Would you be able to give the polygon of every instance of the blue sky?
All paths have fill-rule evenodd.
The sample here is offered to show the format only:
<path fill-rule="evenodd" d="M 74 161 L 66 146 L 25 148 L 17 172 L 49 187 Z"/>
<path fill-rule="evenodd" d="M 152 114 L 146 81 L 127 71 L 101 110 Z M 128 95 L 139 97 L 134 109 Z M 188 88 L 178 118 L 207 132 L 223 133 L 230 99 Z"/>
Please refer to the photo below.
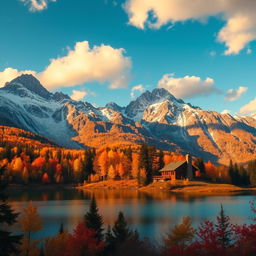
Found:
<path fill-rule="evenodd" d="M 152 90 L 159 85 L 171 91 L 175 96 L 185 98 L 186 101 L 205 109 L 218 111 L 229 110 L 233 113 L 250 114 L 256 112 L 255 93 L 255 47 L 254 36 L 241 44 L 228 32 L 220 38 L 220 31 L 228 25 L 230 20 L 237 17 L 233 7 L 229 9 L 209 10 L 207 14 L 203 13 L 191 13 L 187 18 L 172 17 L 167 8 L 169 20 L 165 21 L 158 12 L 158 6 L 151 6 L 150 18 L 142 20 L 145 26 L 140 26 L 138 21 L 143 13 L 136 5 L 140 0 L 115 1 L 109 0 L 58 0 L 54 1 L 38 0 L 3 0 L 0 12 L 0 29 L 1 33 L 0 50 L 0 80 L 2 84 L 14 75 L 26 70 L 32 70 L 49 90 L 56 91 L 63 91 L 71 96 L 75 90 L 79 98 L 86 94 L 84 100 L 103 107 L 107 102 L 114 101 L 121 105 L 125 105 L 132 99 L 130 94 L 133 87 L 141 90 L 134 90 L 134 95 L 138 96 L 142 90 Z M 89 49 L 83 51 L 80 58 L 79 53 L 72 57 L 66 59 L 62 58 L 70 55 L 77 43 L 88 41 Z M 78 57 L 81 71 L 76 73 L 74 63 Z M 53 76 L 57 73 L 62 74 L 64 69 L 65 73 L 57 83 Z M 164 6 L 168 0 L 159 0 L 157 4 Z M 249 30 L 253 34 L 254 26 L 251 19 Z M 243 16 L 253 19 L 245 10 Z M 55 60 L 54 65 L 50 66 L 51 58 Z M 103 57 L 107 50 L 108 58 Z M 88 61 L 94 63 L 87 67 Z M 6 68 L 13 72 L 7 74 Z M 106 50 L 102 45 L 110 46 Z M 130 9 L 123 5 L 130 4 Z M 239 20 L 234 26 L 239 27 Z M 247 0 L 249 8 L 251 1 Z M 170 3 L 178 0 L 169 0 Z M 153 24 L 158 20 L 157 26 Z M 86 47 L 85 43 L 80 47 Z M 136 21 L 132 20 L 134 16 Z"/>

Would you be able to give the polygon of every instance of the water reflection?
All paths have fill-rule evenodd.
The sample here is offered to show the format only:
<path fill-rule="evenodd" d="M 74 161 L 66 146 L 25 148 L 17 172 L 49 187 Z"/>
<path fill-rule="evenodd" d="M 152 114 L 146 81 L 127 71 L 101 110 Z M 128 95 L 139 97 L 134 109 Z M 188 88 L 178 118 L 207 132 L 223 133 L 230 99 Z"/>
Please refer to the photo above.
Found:
<path fill-rule="evenodd" d="M 47 188 L 42 190 L 28 189 L 14 189 L 10 190 L 10 200 L 15 209 L 19 211 L 31 200 L 37 206 L 44 223 L 44 230 L 38 233 L 36 237 L 44 237 L 56 234 L 59 228 L 61 222 L 63 222 L 67 230 L 72 231 L 74 227 L 78 222 L 83 220 L 83 216 L 89 208 L 90 200 L 95 194 L 100 211 L 104 218 L 105 226 L 113 224 L 119 211 L 124 212 L 128 222 L 133 228 L 138 230 L 142 236 L 146 236 L 158 240 L 163 234 L 167 232 L 168 228 L 176 224 L 181 220 L 183 216 L 190 216 L 195 226 L 205 219 L 214 219 L 220 209 L 220 204 L 222 203 L 226 212 L 234 223 L 240 223 L 247 222 L 250 215 L 250 210 L 249 201 L 254 199 L 255 195 L 234 195 L 212 196 L 202 196 L 175 194 L 162 191 L 151 193 L 134 190 L 110 190 L 80 191 L 68 188 L 58 189 L 52 190 Z"/>

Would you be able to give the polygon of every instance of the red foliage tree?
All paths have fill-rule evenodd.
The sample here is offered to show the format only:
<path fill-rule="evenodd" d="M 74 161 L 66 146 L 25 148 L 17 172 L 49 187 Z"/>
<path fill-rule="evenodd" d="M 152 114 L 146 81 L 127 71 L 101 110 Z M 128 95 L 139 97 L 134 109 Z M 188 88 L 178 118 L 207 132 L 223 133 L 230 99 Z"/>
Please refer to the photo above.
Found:
<path fill-rule="evenodd" d="M 252 255 L 256 255 L 256 226 L 255 224 L 247 225 L 245 224 L 241 226 L 235 225 L 233 228 L 236 238 L 233 250 L 234 255 L 239 255 L 243 256 Z"/>
<path fill-rule="evenodd" d="M 56 175 L 57 174 L 61 174 L 62 172 L 62 168 L 61 164 L 57 164 L 55 168 Z"/>
<path fill-rule="evenodd" d="M 39 170 L 42 170 L 43 166 L 44 166 L 46 161 L 44 157 L 38 157 L 33 161 L 32 165 L 33 167 Z"/>
<path fill-rule="evenodd" d="M 92 256 L 96 255 L 102 251 L 104 249 L 105 243 L 101 241 L 97 238 L 95 236 L 96 232 L 88 228 L 83 224 L 85 223 L 79 223 L 74 230 L 74 233 L 70 236 L 68 240 L 67 245 L 65 256 L 78 256 L 85 255 Z"/>
<path fill-rule="evenodd" d="M 42 183 L 45 184 L 49 183 L 49 177 L 47 173 L 44 173 L 42 177 Z"/>

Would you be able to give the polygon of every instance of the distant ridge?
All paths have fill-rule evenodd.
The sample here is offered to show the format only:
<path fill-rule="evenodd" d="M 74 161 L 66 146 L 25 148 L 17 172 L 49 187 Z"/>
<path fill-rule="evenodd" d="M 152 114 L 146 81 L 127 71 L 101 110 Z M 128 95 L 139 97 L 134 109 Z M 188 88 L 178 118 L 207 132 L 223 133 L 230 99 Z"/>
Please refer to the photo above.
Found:
<path fill-rule="evenodd" d="M 64 147 L 82 149 L 80 148 L 107 146 L 114 143 L 147 143 L 162 149 L 182 152 L 200 156 L 207 160 L 227 164 L 231 158 L 239 163 L 255 160 L 256 144 L 256 116 L 232 116 L 228 114 L 222 114 L 215 111 L 206 111 L 176 98 L 164 88 L 157 88 L 152 91 L 146 91 L 126 106 L 122 107 L 113 102 L 108 103 L 105 107 L 96 107 L 87 102 L 75 101 L 68 96 L 60 92 L 52 93 L 46 90 L 33 75 L 21 75 L 13 80 L 0 90 L 0 124 L 16 127 L 38 134 L 49 139 L 59 145 Z"/>

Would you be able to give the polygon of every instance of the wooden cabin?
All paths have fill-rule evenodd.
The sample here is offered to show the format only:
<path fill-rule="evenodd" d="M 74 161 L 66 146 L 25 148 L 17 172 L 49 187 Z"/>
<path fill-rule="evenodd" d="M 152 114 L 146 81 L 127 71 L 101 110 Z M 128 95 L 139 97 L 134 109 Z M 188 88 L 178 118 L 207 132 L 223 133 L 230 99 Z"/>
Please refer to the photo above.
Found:
<path fill-rule="evenodd" d="M 193 177 L 194 179 L 196 173 L 199 172 L 199 169 L 192 164 L 192 158 L 190 155 L 186 155 L 186 160 L 177 162 L 172 162 L 165 166 L 159 171 L 162 174 L 159 176 L 154 176 L 153 179 L 154 181 L 165 180 L 175 180 L 180 179 L 178 180 L 186 179 L 193 180 Z"/>

